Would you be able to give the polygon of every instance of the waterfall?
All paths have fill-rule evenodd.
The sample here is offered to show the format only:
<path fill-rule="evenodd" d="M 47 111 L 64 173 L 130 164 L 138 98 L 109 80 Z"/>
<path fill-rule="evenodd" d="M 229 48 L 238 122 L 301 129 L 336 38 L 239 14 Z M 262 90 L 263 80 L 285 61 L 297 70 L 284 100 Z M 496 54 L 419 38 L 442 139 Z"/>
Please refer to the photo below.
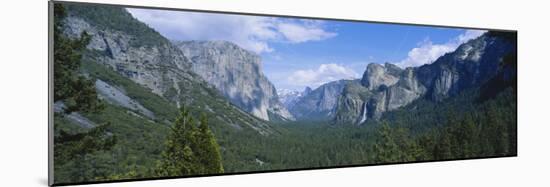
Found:
<path fill-rule="evenodd" d="M 362 117 L 359 123 L 357 124 L 359 125 L 366 121 L 367 117 L 366 115 L 367 111 L 367 103 L 365 103 L 363 104 L 362 115 L 361 113 Z"/>

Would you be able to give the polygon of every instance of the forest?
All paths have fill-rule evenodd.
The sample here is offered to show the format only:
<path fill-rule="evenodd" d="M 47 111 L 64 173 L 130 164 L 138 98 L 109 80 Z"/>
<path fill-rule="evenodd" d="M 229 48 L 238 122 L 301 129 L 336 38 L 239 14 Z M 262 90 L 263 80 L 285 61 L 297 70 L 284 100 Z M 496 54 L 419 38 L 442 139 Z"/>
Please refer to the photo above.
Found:
<path fill-rule="evenodd" d="M 60 33 L 64 23 L 60 19 L 67 16 L 64 7 L 55 5 L 56 20 L 54 30 L 54 101 L 63 108 L 54 115 L 54 159 L 55 183 L 59 184 L 143 178 L 190 176 L 283 170 L 433 161 L 509 156 L 517 156 L 517 77 L 509 78 L 504 71 L 517 68 L 516 54 L 511 54 L 503 60 L 498 74 L 481 86 L 462 91 L 459 95 L 438 101 L 422 98 L 396 110 L 385 112 L 380 119 L 371 119 L 362 125 L 335 125 L 329 120 L 311 121 L 283 121 L 269 122 L 275 133 L 264 136 L 251 129 L 236 129 L 191 106 L 177 106 L 173 103 L 114 71 L 92 60 L 102 52 L 86 49 L 91 37 L 84 32 L 79 39 L 71 39 Z M 134 111 L 100 100 L 93 83 L 98 79 L 123 87 L 128 95 L 156 114 L 156 120 L 144 119 Z M 76 113 L 95 122 L 97 126 L 85 127 L 67 119 Z M 130 31 L 135 35 L 148 31 L 146 25 L 137 25 L 141 30 Z M 154 45 L 154 43 L 141 43 L 134 41 L 133 45 Z M 113 23 L 100 20 L 88 20 L 93 23 Z M 76 9 L 80 14 L 91 14 L 95 13 Z M 147 35 L 149 41 L 154 41 L 157 35 Z M 122 24 L 116 23 L 105 27 L 118 27 Z M 118 16 L 110 19 L 118 20 Z"/>

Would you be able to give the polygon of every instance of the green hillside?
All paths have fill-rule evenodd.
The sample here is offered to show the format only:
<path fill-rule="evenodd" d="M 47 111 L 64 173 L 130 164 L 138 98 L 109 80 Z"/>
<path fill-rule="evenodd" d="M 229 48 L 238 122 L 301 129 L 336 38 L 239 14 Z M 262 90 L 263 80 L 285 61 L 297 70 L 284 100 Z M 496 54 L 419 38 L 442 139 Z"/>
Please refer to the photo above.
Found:
<path fill-rule="evenodd" d="M 124 60 L 105 50 L 85 48 L 90 40 L 84 35 L 77 39 L 70 39 L 62 34 L 61 29 L 69 26 L 57 22 L 56 41 L 60 41 L 56 47 L 56 66 L 58 73 L 55 81 L 66 81 L 69 85 L 60 85 L 60 99 L 56 99 L 57 106 L 82 104 L 73 111 L 57 111 L 54 117 L 55 153 L 54 174 L 56 184 L 64 184 L 113 180 L 163 177 L 180 174 L 191 175 L 202 175 L 220 171 L 231 173 L 393 163 L 517 155 L 517 58 L 514 53 L 504 57 L 495 76 L 480 85 L 463 90 L 456 95 L 437 101 L 421 98 L 395 110 L 385 112 L 380 119 L 369 119 L 360 126 L 355 124 L 335 125 L 331 119 L 288 121 L 281 119 L 266 122 L 234 106 L 214 88 L 194 73 L 184 68 L 178 68 L 175 64 L 191 63 L 184 56 L 178 61 L 182 54 L 172 50 L 170 42 L 153 29 L 135 19 L 123 8 L 107 6 L 67 4 L 68 15 L 80 18 L 107 36 L 130 36 L 129 47 L 120 49 L 122 56 L 130 54 L 145 54 L 143 58 L 154 55 L 156 62 L 141 62 L 137 59 Z M 363 99 L 371 96 L 364 87 L 356 83 L 343 90 L 354 93 L 353 97 Z M 99 80 L 110 86 L 112 93 L 100 93 L 93 83 Z M 155 87 L 145 84 L 146 75 L 160 75 L 153 85 L 161 85 L 158 92 L 154 92 Z M 141 65 L 139 70 L 117 69 L 119 64 Z M 125 42 L 116 38 L 101 38 L 106 43 L 112 40 L 111 44 Z M 202 126 L 196 128 L 185 126 L 192 119 Z M 109 100 L 110 94 L 131 104 Z M 162 166 L 180 166 L 181 159 L 184 167 L 158 169 Z M 153 114 L 145 115 L 143 111 L 135 109 L 142 107 Z M 218 162 L 206 162 L 210 155 Z M 105 37 L 96 32 L 92 37 Z M 216 167 L 211 170 L 204 168 L 211 165 Z M 511 36 L 505 35 L 505 39 L 514 40 Z M 192 156 L 189 147 L 195 148 Z M 221 166 L 218 161 L 221 152 Z M 67 67 L 61 71 L 57 67 Z"/>

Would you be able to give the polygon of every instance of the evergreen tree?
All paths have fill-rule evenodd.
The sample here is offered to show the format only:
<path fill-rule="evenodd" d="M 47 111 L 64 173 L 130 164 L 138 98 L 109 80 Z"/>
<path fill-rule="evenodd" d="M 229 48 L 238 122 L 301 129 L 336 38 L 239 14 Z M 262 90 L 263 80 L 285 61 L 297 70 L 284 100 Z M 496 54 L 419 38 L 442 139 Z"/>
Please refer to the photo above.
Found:
<path fill-rule="evenodd" d="M 94 82 L 79 74 L 79 70 L 83 51 L 85 49 L 91 38 L 86 32 L 82 33 L 80 39 L 70 39 L 62 34 L 63 20 L 67 14 L 63 5 L 57 4 L 54 7 L 54 63 L 54 102 L 63 101 L 66 107 L 64 111 L 67 113 L 78 111 L 99 111 L 103 106 L 97 97 Z"/>
<path fill-rule="evenodd" d="M 207 117 L 204 113 L 201 117 L 199 128 L 200 141 L 200 149 L 202 154 L 199 155 L 201 159 L 201 163 L 205 166 L 205 173 L 219 173 L 224 171 L 222 164 L 220 149 L 213 134 L 209 128 L 208 123 Z"/>
<path fill-rule="evenodd" d="M 501 116 L 502 112 L 500 112 L 495 104 L 491 103 L 488 107 L 486 114 L 486 119 L 487 117 L 486 123 L 489 135 L 488 138 L 494 149 L 492 155 L 498 155 L 507 154 L 509 150 L 508 149 L 508 133 L 507 129 L 506 124 L 503 123 L 503 117 Z"/>
<path fill-rule="evenodd" d="M 60 131 L 58 136 L 56 138 L 55 145 L 54 143 L 56 155 L 55 159 L 60 161 L 65 160 L 71 160 L 75 158 L 97 150 L 104 150 L 108 149 L 113 146 L 116 142 L 116 138 L 112 134 L 106 133 L 109 126 L 109 124 L 108 123 L 95 127 L 84 133 L 69 134 L 64 131 Z"/>
<path fill-rule="evenodd" d="M 380 163 L 385 163 L 396 162 L 400 160 L 401 152 L 401 151 L 394 138 L 393 130 L 392 129 L 387 122 L 382 122 L 382 126 L 378 129 L 378 133 L 380 137 L 378 139 L 374 146 L 375 158 L 374 157 L 375 162 Z"/>
<path fill-rule="evenodd" d="M 445 133 L 449 131 L 446 128 L 441 135 L 439 137 L 439 141 L 436 146 L 433 153 L 436 160 L 437 159 L 438 160 L 451 159 L 453 155 L 452 148 L 451 146 L 453 145 L 452 138 L 450 135 L 450 133 Z"/>
<path fill-rule="evenodd" d="M 434 132 L 432 130 L 431 132 L 427 132 L 427 133 L 419 137 L 417 141 L 418 142 L 418 146 L 423 150 L 420 155 L 419 160 L 434 160 L 434 155 L 433 155 L 436 143 L 435 142 Z"/>
<path fill-rule="evenodd" d="M 94 82 L 79 74 L 79 70 L 83 51 L 90 40 L 90 36 L 84 32 L 79 39 L 69 39 L 62 34 L 63 20 L 66 16 L 66 12 L 64 6 L 59 4 L 54 4 L 54 71 L 54 102 L 61 101 L 65 104 L 64 113 L 69 114 L 73 112 L 99 112 L 103 106 L 96 94 Z M 54 139 L 54 158 L 56 170 L 62 167 L 66 164 L 72 164 L 77 166 L 78 170 L 72 173 L 69 177 L 71 181 L 79 181 L 90 180 L 94 175 L 89 173 L 85 166 L 91 164 L 86 162 L 86 155 L 97 151 L 106 150 L 110 150 L 116 143 L 116 137 L 112 134 L 108 132 L 109 122 L 89 129 L 85 132 L 71 134 L 61 129 L 57 129 Z M 62 117 L 63 113 L 56 113 L 56 117 Z"/>
<path fill-rule="evenodd" d="M 479 142 L 478 141 L 478 131 L 472 116 L 470 115 L 465 115 L 465 116 L 460 125 L 458 131 L 457 141 L 460 145 L 460 152 L 459 157 L 464 158 L 472 157 L 476 155 L 479 149 L 478 146 Z"/>
<path fill-rule="evenodd" d="M 189 112 L 182 107 L 180 115 L 176 120 L 169 136 L 166 142 L 166 148 L 162 155 L 162 159 L 159 163 L 156 173 L 159 176 L 176 176 L 195 175 L 208 174 L 223 173 L 223 167 L 221 161 L 221 156 L 218 145 L 212 133 L 208 127 L 207 121 L 205 116 L 202 117 L 200 122 L 197 124 Z"/>
<path fill-rule="evenodd" d="M 58 135 L 55 136 L 54 147 L 54 157 L 55 167 L 59 168 L 67 164 L 73 167 L 69 167 L 72 171 L 70 176 L 66 176 L 72 181 L 82 181 L 89 180 L 98 176 L 93 173 L 96 166 L 93 165 L 87 161 L 87 156 L 91 153 L 102 150 L 110 150 L 116 143 L 116 137 L 110 133 L 108 133 L 109 123 L 106 124 L 100 125 L 89 130 L 87 132 L 72 134 L 67 133 L 61 130 Z"/>

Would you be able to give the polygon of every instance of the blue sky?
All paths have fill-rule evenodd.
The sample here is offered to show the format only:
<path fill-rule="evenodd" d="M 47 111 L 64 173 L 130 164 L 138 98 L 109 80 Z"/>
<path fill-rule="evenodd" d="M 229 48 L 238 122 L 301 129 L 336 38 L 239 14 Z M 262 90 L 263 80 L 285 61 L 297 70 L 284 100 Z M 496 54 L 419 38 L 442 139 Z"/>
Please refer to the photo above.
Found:
<path fill-rule="evenodd" d="M 235 15 L 158 10 L 128 9 L 133 16 L 152 27 L 166 37 L 172 40 L 226 40 L 234 43 L 261 56 L 262 60 L 263 72 L 278 89 L 303 90 L 305 86 L 315 88 L 327 82 L 336 80 L 360 78 L 368 63 L 379 63 L 390 62 L 403 67 L 418 66 L 432 62 L 440 56 L 455 49 L 459 45 L 486 32 L 481 30 L 469 30 L 450 28 L 356 22 L 334 21 Z"/>

